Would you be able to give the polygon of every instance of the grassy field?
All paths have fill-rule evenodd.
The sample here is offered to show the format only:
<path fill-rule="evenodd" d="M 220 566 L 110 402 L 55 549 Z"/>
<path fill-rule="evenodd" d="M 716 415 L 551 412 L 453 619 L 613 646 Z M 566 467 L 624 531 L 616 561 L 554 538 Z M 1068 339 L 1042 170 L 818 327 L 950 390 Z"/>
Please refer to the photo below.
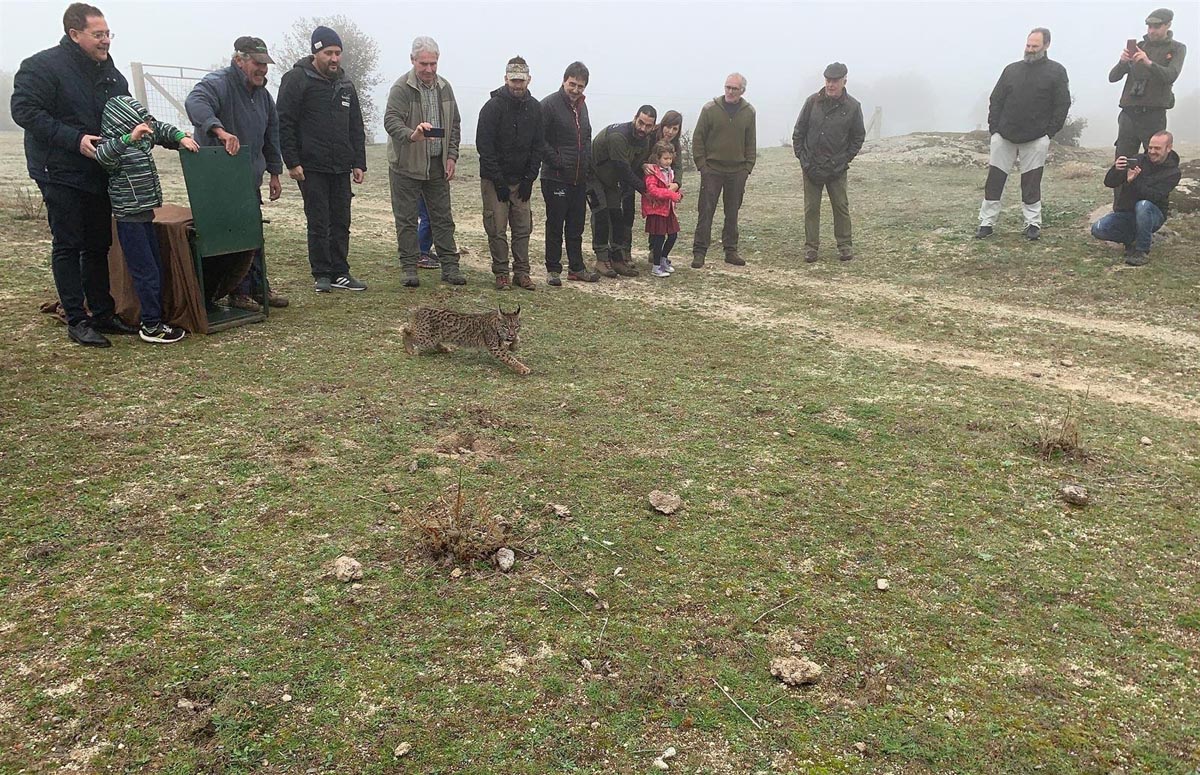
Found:
<path fill-rule="evenodd" d="M 685 198 L 677 274 L 554 288 L 498 293 L 490 288 L 474 158 L 465 157 L 453 194 L 469 286 L 401 289 L 381 146 L 355 201 L 351 265 L 369 292 L 316 296 L 308 276 L 301 200 L 293 184 L 267 209 L 270 274 L 293 303 L 265 323 L 157 348 L 127 338 L 100 352 L 75 346 L 38 305 L 54 296 L 45 219 L 22 219 L 18 191 L 29 187 L 18 136 L 0 135 L 0 357 L 0 772 L 641 773 L 669 745 L 671 769 L 689 772 L 1012 772 L 1191 773 L 1200 765 L 1200 221 L 1179 217 L 1147 268 L 1129 270 L 1086 234 L 1087 214 L 1109 199 L 1099 183 L 1105 153 L 1047 171 L 1045 236 L 1033 245 L 1019 237 L 1019 193 L 1011 185 L 997 239 L 971 240 L 984 174 L 979 168 L 909 166 L 866 155 L 850 173 L 858 261 L 836 262 L 827 208 L 822 262 L 805 266 L 797 164 L 785 148 L 765 150 L 743 207 L 743 267 L 686 268 L 696 199 Z M 534 374 L 520 379 L 481 352 L 407 358 L 397 328 L 418 302 L 482 311 L 500 301 L 523 304 L 523 358 Z M 453 566 L 431 559 L 413 522 L 457 482 L 474 508 L 506 518 L 518 561 L 509 574 L 482 562 Z M 770 659 L 795 653 L 825 669 L 815 686 L 789 689 L 769 674 Z M 1033 442 L 1069 414 L 1078 421 L 1081 453 L 1039 456 Z M 362 581 L 344 585 L 328 575 L 332 560 L 345 553 L 364 564 Z M 160 156 L 168 200 L 186 204 L 176 159 Z M 652 489 L 678 492 L 686 505 L 670 517 L 649 509 Z M 1090 505 L 1069 507 L 1057 490 L 1072 481 L 1088 488 Z M 444 441 L 453 434 L 478 439 L 466 453 Z"/>

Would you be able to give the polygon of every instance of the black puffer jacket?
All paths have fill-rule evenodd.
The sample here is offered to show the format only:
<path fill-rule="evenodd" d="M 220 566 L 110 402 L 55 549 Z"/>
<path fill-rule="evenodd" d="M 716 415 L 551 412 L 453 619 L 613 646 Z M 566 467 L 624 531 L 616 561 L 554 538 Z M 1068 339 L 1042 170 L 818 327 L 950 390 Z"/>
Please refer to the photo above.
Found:
<path fill-rule="evenodd" d="M 1061 64 L 1044 57 L 1033 62 L 1017 61 L 1006 67 L 990 95 L 988 119 L 989 134 L 998 133 L 1011 143 L 1025 143 L 1044 136 L 1053 137 L 1064 125 L 1071 102 L 1067 72 Z"/>
<path fill-rule="evenodd" d="M 592 138 L 590 121 L 584 95 L 580 95 L 578 102 L 573 107 L 565 91 L 560 88 L 559 92 L 541 101 L 544 142 L 541 178 L 576 185 L 585 184 L 590 175 L 591 165 Z"/>
<path fill-rule="evenodd" d="M 491 97 L 480 111 L 476 136 L 476 146 L 479 154 L 480 176 L 495 183 L 510 185 L 533 181 L 537 178 L 544 146 L 541 110 L 538 100 L 527 94 L 521 100 L 514 97 L 505 85 L 491 92 Z"/>
<path fill-rule="evenodd" d="M 10 107 L 13 120 L 25 130 L 24 143 L 29 177 L 40 183 L 54 183 L 98 194 L 107 191 L 108 175 L 97 162 L 80 154 L 79 147 L 83 134 L 100 135 L 103 109 L 110 97 L 129 96 L 128 83 L 109 57 L 102 62 L 93 61 L 65 34 L 57 46 L 37 53 L 23 61 L 14 78 Z"/>
<path fill-rule="evenodd" d="M 310 55 L 298 61 L 282 78 L 276 102 L 279 119 L 280 145 L 284 166 L 290 168 L 301 166 L 307 171 L 323 173 L 348 173 L 353 169 L 366 169 L 365 134 L 361 109 L 356 89 L 344 71 L 339 69 L 333 81 L 317 72 Z"/>
<path fill-rule="evenodd" d="M 807 177 L 814 182 L 824 183 L 837 178 L 845 172 L 862 147 L 866 135 L 861 104 L 845 91 L 840 99 L 829 98 L 823 89 L 807 99 L 799 115 L 793 134 L 793 149 Z"/>
<path fill-rule="evenodd" d="M 1133 211 L 1137 202 L 1145 199 L 1156 205 L 1166 218 L 1169 213 L 1169 195 L 1180 182 L 1179 157 L 1175 151 L 1170 151 L 1161 164 L 1153 164 L 1147 154 L 1128 158 L 1129 166 L 1140 166 L 1143 170 L 1132 183 L 1127 183 L 1127 171 L 1118 169 L 1114 166 L 1109 169 L 1104 182 L 1107 187 L 1118 189 L 1113 209 L 1117 212 L 1126 212 Z"/>

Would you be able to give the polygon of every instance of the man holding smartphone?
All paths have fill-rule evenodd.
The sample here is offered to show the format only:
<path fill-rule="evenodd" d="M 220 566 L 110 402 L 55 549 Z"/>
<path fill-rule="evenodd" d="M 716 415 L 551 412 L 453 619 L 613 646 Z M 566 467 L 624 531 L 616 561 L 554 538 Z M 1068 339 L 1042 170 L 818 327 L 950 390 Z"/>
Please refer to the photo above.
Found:
<path fill-rule="evenodd" d="M 1180 182 L 1179 156 L 1172 150 L 1173 136 L 1165 130 L 1155 133 L 1149 140 L 1147 153 L 1134 157 L 1119 156 L 1106 175 L 1104 182 L 1107 187 L 1115 189 L 1113 212 L 1094 223 L 1090 232 L 1097 239 L 1122 243 L 1125 247 L 1125 264 L 1132 266 L 1141 266 L 1148 263 L 1153 234 L 1163 225 L 1169 213 L 1169 194 Z"/>
<path fill-rule="evenodd" d="M 1150 138 L 1167 127 L 1166 111 L 1174 106 L 1173 84 L 1179 76 L 1186 53 L 1186 46 L 1175 40 L 1170 29 L 1174 14 L 1170 9 L 1162 8 L 1154 11 L 1146 18 L 1147 32 L 1140 43 L 1133 39 L 1127 41 L 1126 48 L 1121 51 L 1118 62 L 1109 73 L 1109 82 L 1125 81 L 1120 100 L 1121 111 L 1118 117 L 1118 134 L 1115 143 L 1115 155 L 1120 156 L 1132 156 L 1149 147 Z"/>
<path fill-rule="evenodd" d="M 452 285 L 464 285 L 466 281 L 459 268 L 459 252 L 455 242 L 449 183 L 454 177 L 461 135 L 461 118 L 451 84 L 436 73 L 440 50 L 435 40 L 422 35 L 413 41 L 410 59 L 414 68 L 394 83 L 390 91 L 384 117 L 384 126 L 388 136 L 389 183 L 404 287 L 418 287 L 420 283 L 417 271 L 419 254 L 418 225 L 419 201 L 423 198 L 429 213 L 435 248 L 441 267 L 442 280 Z"/>

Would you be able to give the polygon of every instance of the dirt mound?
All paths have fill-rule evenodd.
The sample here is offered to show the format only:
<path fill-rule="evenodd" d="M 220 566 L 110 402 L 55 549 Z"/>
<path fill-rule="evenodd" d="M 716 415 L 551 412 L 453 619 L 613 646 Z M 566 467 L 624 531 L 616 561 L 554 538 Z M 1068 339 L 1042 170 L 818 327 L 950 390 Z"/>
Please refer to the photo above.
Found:
<path fill-rule="evenodd" d="M 1170 196 L 1170 206 L 1173 214 L 1178 213 L 1192 213 L 1200 211 L 1200 160 L 1193 159 L 1180 162 L 1181 180 L 1177 188 Z"/>
<path fill-rule="evenodd" d="M 975 131 L 965 133 L 943 132 L 921 132 L 869 141 L 864 144 L 861 153 L 872 159 L 910 165 L 938 166 L 947 165 L 985 168 L 988 164 L 990 139 L 986 132 Z M 1047 164 L 1087 159 L 1094 153 L 1089 149 L 1064 146 L 1051 143 Z"/>

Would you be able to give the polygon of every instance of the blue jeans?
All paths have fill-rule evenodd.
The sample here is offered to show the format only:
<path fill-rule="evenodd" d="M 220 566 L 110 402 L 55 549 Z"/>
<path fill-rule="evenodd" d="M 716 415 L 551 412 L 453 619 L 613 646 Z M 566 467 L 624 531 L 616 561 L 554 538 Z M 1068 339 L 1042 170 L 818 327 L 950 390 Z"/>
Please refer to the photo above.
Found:
<path fill-rule="evenodd" d="M 1136 202 L 1134 211 L 1113 212 L 1103 217 L 1092 226 L 1091 232 L 1094 237 L 1101 240 L 1123 243 L 1127 246 L 1131 245 L 1138 251 L 1146 253 L 1150 252 L 1152 235 L 1161 228 L 1166 220 L 1158 206 L 1147 200 L 1140 200 Z"/>
<path fill-rule="evenodd" d="M 153 222 L 131 222 L 118 220 L 116 226 L 117 234 L 128 270 L 140 305 L 141 323 L 148 328 L 153 328 L 162 322 L 161 256 Z"/>
<path fill-rule="evenodd" d="M 433 237 L 429 214 L 423 196 L 418 200 L 419 214 L 418 235 L 419 247 L 420 254 L 431 254 L 433 246 Z"/>

